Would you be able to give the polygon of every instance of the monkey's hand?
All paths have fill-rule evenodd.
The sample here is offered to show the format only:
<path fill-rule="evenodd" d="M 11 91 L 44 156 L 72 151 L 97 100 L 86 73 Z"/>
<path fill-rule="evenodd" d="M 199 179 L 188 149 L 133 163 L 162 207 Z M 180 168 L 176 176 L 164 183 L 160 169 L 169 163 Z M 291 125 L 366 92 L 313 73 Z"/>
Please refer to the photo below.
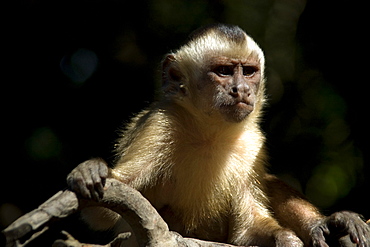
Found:
<path fill-rule="evenodd" d="M 351 241 L 355 244 L 360 247 L 370 247 L 370 226 L 367 225 L 358 214 L 352 212 L 344 211 L 336 212 L 320 221 L 316 226 L 312 228 L 311 234 L 313 247 L 328 247 L 327 242 L 331 240 L 335 239 L 337 243 L 341 237 L 348 235 Z M 353 246 L 352 244 L 348 244 L 341 242 L 340 246 Z"/>
<path fill-rule="evenodd" d="M 75 192 L 81 196 L 85 198 L 91 199 L 98 200 L 103 197 L 104 191 L 104 187 L 105 181 L 108 176 L 109 170 L 107 165 L 105 161 L 97 158 L 88 160 L 78 165 L 67 177 L 67 182 L 69 189 Z"/>

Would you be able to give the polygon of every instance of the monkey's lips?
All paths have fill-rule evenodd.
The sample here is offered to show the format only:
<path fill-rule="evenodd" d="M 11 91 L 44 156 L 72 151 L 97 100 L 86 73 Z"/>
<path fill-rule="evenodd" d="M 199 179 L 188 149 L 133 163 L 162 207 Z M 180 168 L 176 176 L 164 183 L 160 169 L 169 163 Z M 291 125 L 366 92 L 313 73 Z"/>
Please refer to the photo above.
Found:
<path fill-rule="evenodd" d="M 240 108 L 240 110 L 245 110 L 249 112 L 252 112 L 254 108 L 254 104 L 248 102 L 242 101 L 238 101 L 240 102 L 236 102 L 233 106 L 237 108 Z"/>
<path fill-rule="evenodd" d="M 224 108 L 224 110 L 232 112 L 238 112 L 243 113 L 243 112 L 248 114 L 252 112 L 254 109 L 254 105 L 253 103 L 246 100 L 236 100 L 232 102 L 228 102 L 227 104 L 222 105 L 222 108 Z"/>

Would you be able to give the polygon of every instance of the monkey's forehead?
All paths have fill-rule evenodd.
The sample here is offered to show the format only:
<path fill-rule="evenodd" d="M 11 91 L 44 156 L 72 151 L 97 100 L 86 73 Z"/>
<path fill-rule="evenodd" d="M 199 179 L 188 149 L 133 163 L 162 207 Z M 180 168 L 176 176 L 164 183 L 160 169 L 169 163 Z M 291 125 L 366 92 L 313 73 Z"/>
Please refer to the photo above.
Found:
<path fill-rule="evenodd" d="M 179 58 L 184 58 L 189 57 L 194 59 L 200 62 L 207 62 L 210 58 L 219 57 L 226 57 L 232 59 L 240 59 L 253 60 L 262 64 L 264 64 L 264 56 L 262 51 L 254 40 L 245 34 L 245 39 L 239 42 L 235 42 L 222 36 L 216 35 L 207 35 L 191 41 L 187 44 L 179 49 L 177 53 L 179 56 Z"/>
<path fill-rule="evenodd" d="M 220 54 L 212 55 L 208 56 L 205 61 L 207 65 L 211 66 L 228 65 L 239 65 L 237 64 L 246 65 L 251 65 L 260 67 L 260 62 L 261 62 L 256 54 L 249 54 L 249 56 L 237 56 L 241 54 L 234 55 L 236 56 L 230 55 L 223 55 L 221 52 Z"/>

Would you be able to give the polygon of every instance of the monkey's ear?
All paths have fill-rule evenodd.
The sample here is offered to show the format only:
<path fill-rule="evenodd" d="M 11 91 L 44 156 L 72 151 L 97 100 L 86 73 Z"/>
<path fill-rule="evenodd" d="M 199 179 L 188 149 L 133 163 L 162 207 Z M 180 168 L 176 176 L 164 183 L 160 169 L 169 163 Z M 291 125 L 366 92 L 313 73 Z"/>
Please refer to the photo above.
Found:
<path fill-rule="evenodd" d="M 183 84 L 182 83 L 184 77 L 180 70 L 177 66 L 177 62 L 175 57 L 174 54 L 168 54 L 163 61 L 162 66 L 162 88 L 165 94 L 176 94 L 179 92 L 185 93 Z"/>

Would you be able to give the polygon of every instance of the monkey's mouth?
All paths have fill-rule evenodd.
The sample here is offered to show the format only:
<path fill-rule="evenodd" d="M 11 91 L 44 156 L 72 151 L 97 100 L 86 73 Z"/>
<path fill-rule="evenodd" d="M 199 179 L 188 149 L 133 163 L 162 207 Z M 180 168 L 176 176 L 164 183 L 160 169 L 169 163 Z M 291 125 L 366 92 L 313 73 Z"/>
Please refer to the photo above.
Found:
<path fill-rule="evenodd" d="M 221 113 L 225 116 L 226 121 L 233 122 L 240 122 L 244 120 L 254 109 L 254 104 L 244 101 L 234 101 L 233 103 L 229 102 L 228 104 L 222 104 L 220 108 Z"/>
<path fill-rule="evenodd" d="M 241 109 L 239 110 L 245 110 L 251 112 L 252 112 L 254 108 L 254 104 L 250 102 L 243 101 L 239 101 L 237 102 L 232 106 L 239 108 Z"/>
<path fill-rule="evenodd" d="M 243 112 L 248 113 L 248 114 L 254 110 L 254 105 L 253 103 L 246 100 L 234 100 L 236 101 L 226 103 L 221 105 L 221 109 L 222 108 L 227 111 L 236 112 Z"/>

